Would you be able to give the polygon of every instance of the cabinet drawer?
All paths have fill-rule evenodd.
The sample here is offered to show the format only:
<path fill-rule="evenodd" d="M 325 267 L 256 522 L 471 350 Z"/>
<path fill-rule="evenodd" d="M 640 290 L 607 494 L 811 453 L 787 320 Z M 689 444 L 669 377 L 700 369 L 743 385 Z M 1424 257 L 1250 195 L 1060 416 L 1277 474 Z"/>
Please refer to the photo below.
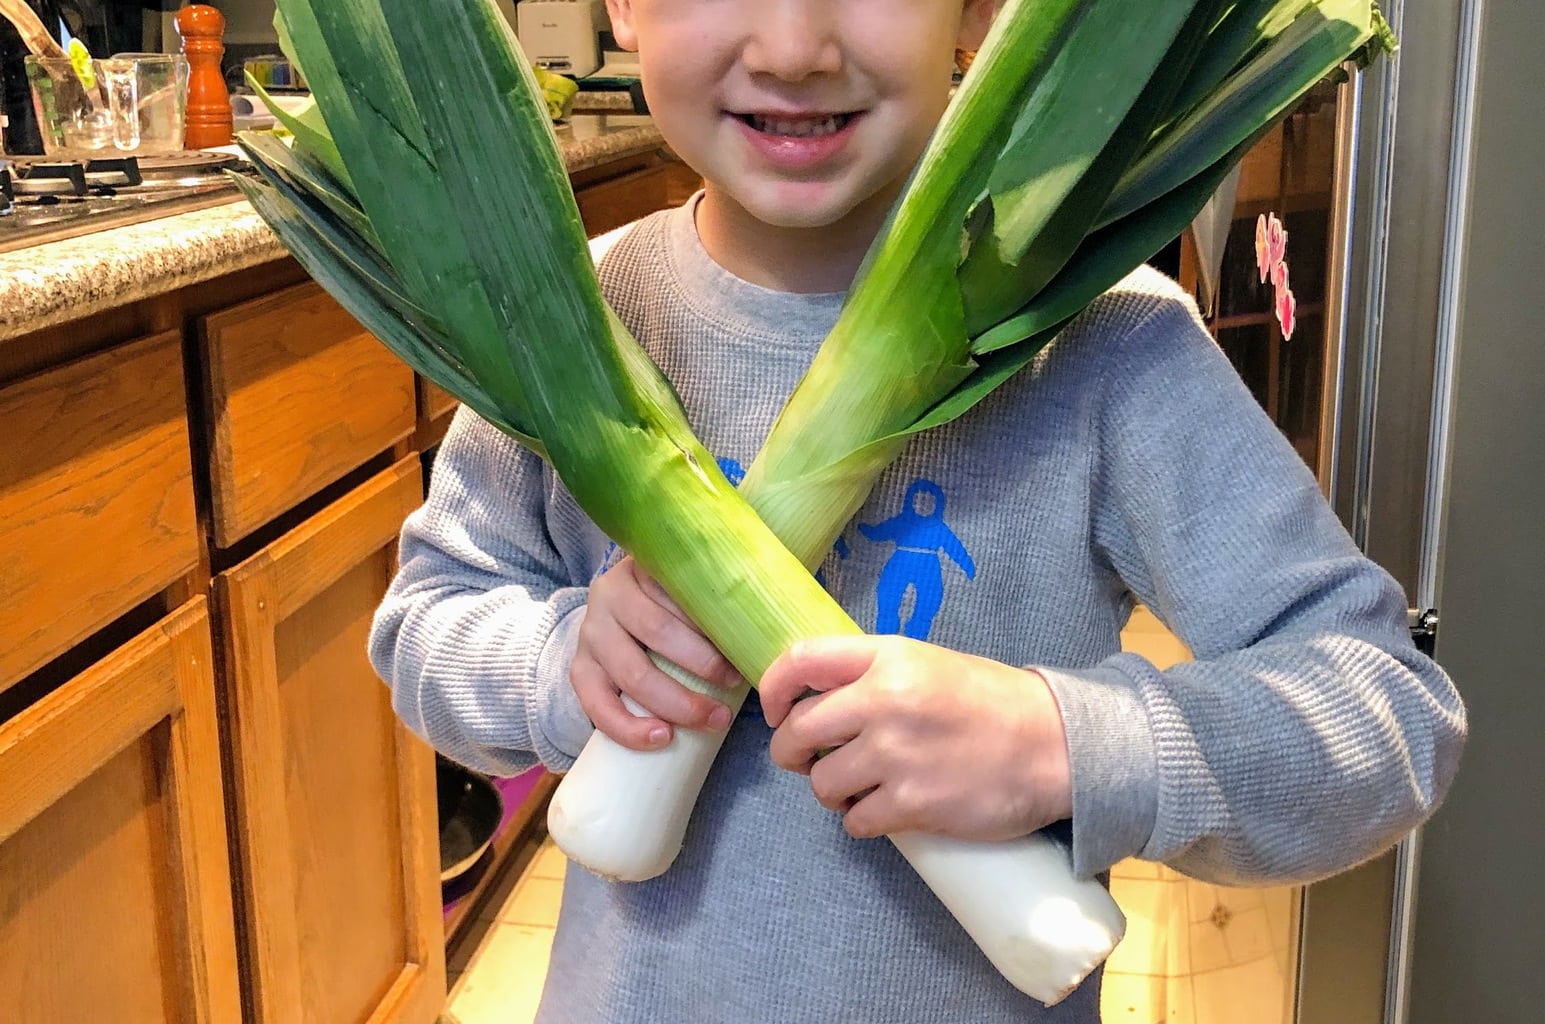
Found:
<path fill-rule="evenodd" d="M 315 284 L 307 283 L 206 317 L 201 324 L 207 351 L 208 446 L 214 535 L 217 545 L 226 547 L 411 434 L 415 425 L 415 375 Z"/>
<path fill-rule="evenodd" d="M 453 413 L 459 404 L 458 398 L 424 378 L 419 378 L 419 415 L 424 424 L 435 423 Z"/>
<path fill-rule="evenodd" d="M 105 1020 L 127 1024 L 216 1024 L 241 1020 L 208 613 L 200 597 L 0 727 L 0 1019 L 10 1024 Z"/>
<path fill-rule="evenodd" d="M 194 506 L 180 338 L 167 332 L 0 387 L 0 435 L 6 440 L 0 465 L 0 690 L 192 570 L 198 562 L 199 542 Z"/>

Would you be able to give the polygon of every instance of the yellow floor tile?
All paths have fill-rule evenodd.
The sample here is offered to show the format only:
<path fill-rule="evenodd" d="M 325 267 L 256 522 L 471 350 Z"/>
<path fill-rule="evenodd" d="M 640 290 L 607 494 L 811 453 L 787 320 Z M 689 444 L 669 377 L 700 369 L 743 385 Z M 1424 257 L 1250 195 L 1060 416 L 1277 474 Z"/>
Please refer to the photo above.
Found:
<path fill-rule="evenodd" d="M 1223 930 L 1231 964 L 1242 964 L 1273 957 L 1273 943 L 1268 920 L 1264 907 L 1244 911 L 1232 917 Z"/>
<path fill-rule="evenodd" d="M 529 875 L 537 878 L 556 879 L 561 880 L 565 877 L 568 861 L 564 854 L 551 839 L 547 838 L 543 842 L 539 851 L 528 871 Z"/>
<path fill-rule="evenodd" d="M 1131 975 L 1108 971 L 1104 974 L 1101 998 L 1101 1024 L 1196 1024 L 1191 978 L 1167 978 Z"/>
<path fill-rule="evenodd" d="M 1108 961 L 1111 971 L 1136 975 L 1183 976 L 1190 972 L 1189 940 L 1185 925 L 1186 896 L 1183 884 L 1156 880 L 1128 880 L 1112 879 L 1112 893 L 1127 919 L 1127 932 Z"/>
<path fill-rule="evenodd" d="M 1114 865 L 1110 870 L 1111 877 L 1113 881 L 1120 879 L 1129 880 L 1163 880 L 1162 865 L 1154 862 L 1140 860 L 1135 858 L 1127 858 Z"/>
<path fill-rule="evenodd" d="M 1286 1016 L 1290 990 L 1287 977 L 1279 970 L 1271 957 L 1197 976 L 1192 979 L 1196 1010 L 1194 1024 L 1279 1024 Z"/>
<path fill-rule="evenodd" d="M 1192 652 L 1144 607 L 1139 606 L 1134 611 L 1121 636 L 1123 650 L 1140 655 L 1163 671 L 1178 663 L 1190 660 Z"/>
<path fill-rule="evenodd" d="M 562 880 L 534 877 L 529 874 L 520 881 L 511 898 L 500 910 L 497 916 L 502 923 L 553 928 L 558 921 L 563 885 Z"/>
<path fill-rule="evenodd" d="M 1229 952 L 1222 930 L 1211 920 L 1200 921 L 1188 924 L 1190 965 L 1193 976 L 1221 969 L 1230 966 Z"/>
<path fill-rule="evenodd" d="M 1188 920 L 1192 923 L 1208 922 L 1212 920 L 1220 903 L 1218 887 L 1195 879 L 1187 879 L 1185 884 L 1188 902 Z"/>
<path fill-rule="evenodd" d="M 1275 949 L 1285 951 L 1295 946 L 1294 940 L 1297 930 L 1298 909 L 1301 893 L 1301 888 L 1283 886 L 1264 891 L 1265 907 Z"/>
<path fill-rule="evenodd" d="M 447 1007 L 448 1015 L 458 1024 L 528 1024 L 534 1019 L 545 979 L 553 937 L 553 929 L 500 923 L 492 926 L 483 938 L 468 968 L 451 992 Z"/>
<path fill-rule="evenodd" d="M 1167 979 L 1137 974 L 1129 974 L 1107 969 L 1103 975 L 1101 995 L 1101 1012 L 1102 1024 L 1150 1024 L 1161 1019 L 1164 1005 Z"/>

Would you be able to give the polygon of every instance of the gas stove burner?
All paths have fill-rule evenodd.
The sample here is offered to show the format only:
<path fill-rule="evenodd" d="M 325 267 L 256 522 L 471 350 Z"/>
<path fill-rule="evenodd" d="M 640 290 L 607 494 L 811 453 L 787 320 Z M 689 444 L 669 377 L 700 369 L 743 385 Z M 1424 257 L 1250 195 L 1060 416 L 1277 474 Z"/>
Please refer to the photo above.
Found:
<path fill-rule="evenodd" d="M 241 167 L 241 161 L 232 154 L 204 151 L 156 155 L 118 155 L 102 159 L 75 161 L 36 156 L 0 158 L 0 252 L 229 201 L 237 190 L 225 171 Z"/>
<path fill-rule="evenodd" d="M 14 194 L 48 197 L 61 196 L 111 195 L 117 188 L 138 186 L 143 181 L 134 157 L 117 159 L 95 160 L 84 163 L 66 163 L 39 161 L 18 161 L 12 169 Z"/>
<path fill-rule="evenodd" d="M 140 170 L 146 179 L 173 177 L 206 176 L 215 174 L 238 163 L 238 159 L 233 154 L 199 150 L 170 154 L 142 156 L 137 158 Z"/>
<path fill-rule="evenodd" d="M 238 164 L 237 158 L 229 154 L 205 151 L 189 151 L 173 154 L 128 156 L 77 161 L 47 157 L 23 156 L 10 158 L 13 180 L 52 181 L 75 181 L 78 189 L 90 186 L 107 186 L 116 187 L 149 185 L 154 188 L 157 183 L 195 184 L 218 177 L 223 170 Z M 78 184 L 83 176 L 84 186 Z"/>

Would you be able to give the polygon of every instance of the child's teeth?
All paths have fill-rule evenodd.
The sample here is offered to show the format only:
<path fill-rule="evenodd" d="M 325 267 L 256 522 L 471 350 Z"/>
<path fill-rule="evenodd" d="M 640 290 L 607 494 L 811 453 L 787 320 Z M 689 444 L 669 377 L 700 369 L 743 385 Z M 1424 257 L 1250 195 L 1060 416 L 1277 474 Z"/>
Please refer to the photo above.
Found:
<path fill-rule="evenodd" d="M 797 137 L 814 137 L 833 133 L 840 128 L 843 119 L 835 115 L 819 119 L 783 119 L 758 115 L 753 115 L 751 119 L 753 127 L 760 132 L 777 135 Z"/>

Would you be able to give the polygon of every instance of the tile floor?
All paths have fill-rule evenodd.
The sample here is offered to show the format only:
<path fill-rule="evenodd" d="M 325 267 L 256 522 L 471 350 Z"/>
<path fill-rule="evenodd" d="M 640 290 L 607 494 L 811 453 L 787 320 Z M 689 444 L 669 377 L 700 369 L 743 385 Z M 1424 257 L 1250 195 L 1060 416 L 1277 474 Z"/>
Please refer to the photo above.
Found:
<path fill-rule="evenodd" d="M 567 861 L 560 850 L 545 837 L 523 872 L 508 871 L 499 889 L 489 896 L 484 911 L 448 966 L 450 991 L 442 1024 L 529 1024 L 534 1018 L 546 972 Z"/>
<path fill-rule="evenodd" d="M 1101 1011 L 1106 1024 L 1273 1024 L 1291 1022 L 1299 889 L 1231 890 L 1192 881 L 1158 864 L 1127 860 L 1112 870 L 1112 890 L 1129 919 L 1127 935 L 1108 963 Z M 547 967 L 567 860 L 549 840 L 530 852 L 525 871 L 509 873 L 450 965 L 450 994 L 442 1024 L 531 1024 Z M 1164 668 L 1190 656 L 1183 645 L 1150 615 L 1139 608 L 1123 636 L 1124 646 Z"/>

